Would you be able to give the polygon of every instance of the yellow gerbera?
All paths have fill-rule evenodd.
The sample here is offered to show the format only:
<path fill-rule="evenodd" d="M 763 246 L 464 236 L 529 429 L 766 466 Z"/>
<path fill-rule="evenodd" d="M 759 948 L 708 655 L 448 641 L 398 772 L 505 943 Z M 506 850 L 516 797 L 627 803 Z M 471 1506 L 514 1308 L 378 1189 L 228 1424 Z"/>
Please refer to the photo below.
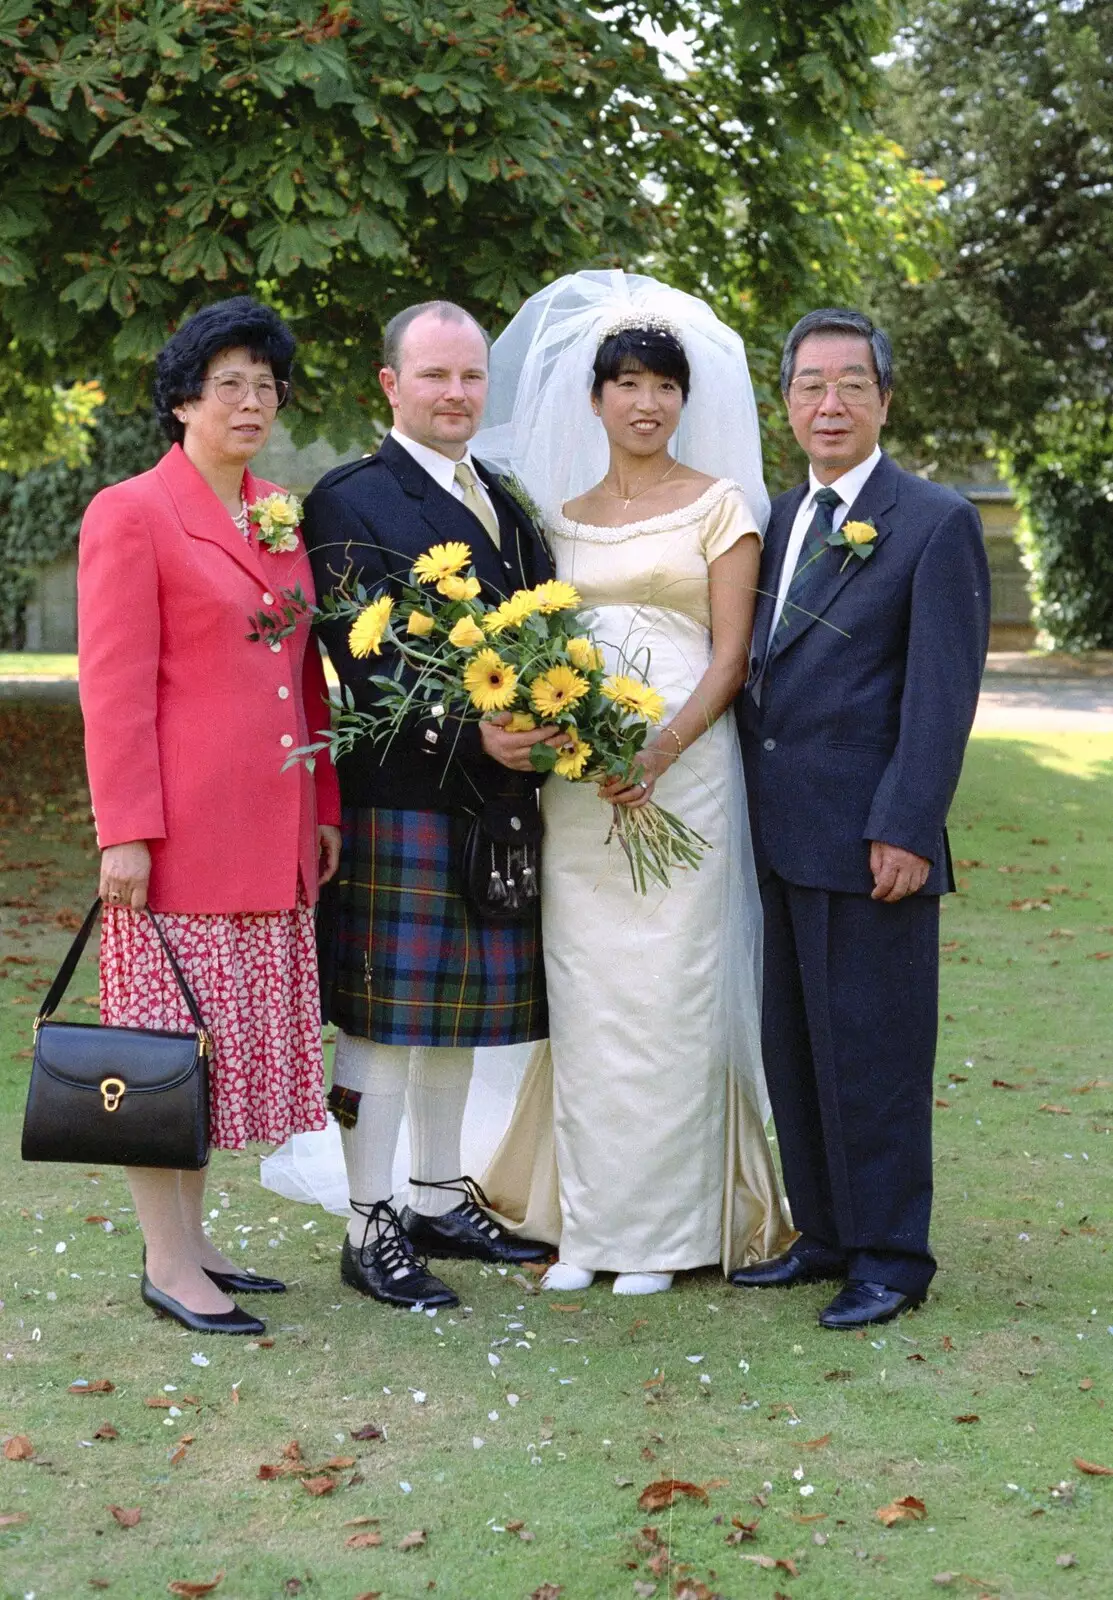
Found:
<path fill-rule="evenodd" d="M 662 696 L 650 687 L 636 679 L 622 675 L 615 675 L 606 679 L 601 687 L 601 693 L 623 709 L 633 713 L 652 723 L 659 722 L 664 713 L 665 705 Z"/>
<path fill-rule="evenodd" d="M 538 725 L 535 719 L 528 712 L 516 711 L 511 716 L 509 720 L 504 726 L 506 732 L 522 732 L 535 730 Z"/>
<path fill-rule="evenodd" d="M 349 647 L 353 657 L 364 658 L 373 653 L 378 655 L 383 637 L 393 609 L 393 600 L 387 596 L 381 596 L 363 608 L 352 624 L 349 631 Z"/>
<path fill-rule="evenodd" d="M 425 553 L 418 557 L 413 569 L 414 575 L 419 583 L 428 584 L 438 583 L 467 565 L 471 558 L 470 546 L 460 541 L 452 541 L 447 543 L 434 545 Z"/>
<path fill-rule="evenodd" d="M 588 637 L 578 636 L 567 640 L 565 648 L 566 653 L 574 666 L 582 671 L 589 671 L 602 668 L 604 661 L 603 653 Z"/>
<path fill-rule="evenodd" d="M 482 712 L 500 711 L 509 708 L 516 696 L 517 673 L 512 665 L 501 658 L 497 651 L 489 648 L 481 651 L 469 661 L 463 672 L 462 680 L 473 705 Z"/>
<path fill-rule="evenodd" d="M 426 613 L 414 610 L 409 613 L 406 630 L 408 634 L 419 637 L 426 637 L 433 631 L 435 624 L 435 619 Z"/>
<path fill-rule="evenodd" d="M 556 665 L 536 678 L 531 687 L 531 702 L 535 710 L 544 718 L 557 717 L 566 712 L 591 691 L 589 682 L 572 668 Z"/>
<path fill-rule="evenodd" d="M 558 756 L 553 770 L 559 776 L 572 781 L 581 779 L 588 761 L 593 753 L 593 747 L 574 734 L 574 748 L 569 751 L 563 751 Z"/>
<path fill-rule="evenodd" d="M 481 588 L 479 580 L 474 577 L 463 578 L 455 575 L 448 575 L 436 583 L 437 592 L 450 600 L 456 601 L 473 599 L 479 595 Z"/>
<path fill-rule="evenodd" d="M 518 590 L 507 600 L 483 617 L 483 626 L 488 633 L 496 636 L 508 628 L 518 628 L 538 607 L 534 591 Z"/>
<path fill-rule="evenodd" d="M 536 586 L 531 592 L 537 607 L 544 615 L 578 607 L 583 603 L 578 591 L 571 585 L 560 580 L 553 579 Z"/>
<path fill-rule="evenodd" d="M 459 619 L 453 627 L 448 636 L 449 642 L 458 649 L 473 649 L 485 642 L 485 636 L 482 630 L 470 615 Z"/>

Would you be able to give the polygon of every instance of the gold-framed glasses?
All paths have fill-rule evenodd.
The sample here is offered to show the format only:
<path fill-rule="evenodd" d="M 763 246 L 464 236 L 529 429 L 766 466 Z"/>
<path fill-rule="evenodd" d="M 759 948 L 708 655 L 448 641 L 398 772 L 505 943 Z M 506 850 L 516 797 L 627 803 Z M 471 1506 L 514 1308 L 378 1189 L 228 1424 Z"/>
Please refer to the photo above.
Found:
<path fill-rule="evenodd" d="M 218 374 L 206 379 L 205 383 L 210 383 L 218 400 L 229 407 L 241 404 L 249 392 L 253 392 L 263 410 L 276 410 L 282 407 L 288 399 L 290 387 L 289 382 L 268 376 L 255 380 L 250 380 L 239 374 Z"/>
<path fill-rule="evenodd" d="M 841 402 L 849 407 L 860 406 L 869 400 L 871 393 L 877 386 L 876 380 L 855 376 L 843 376 L 831 383 L 814 376 L 802 376 L 792 380 L 789 387 L 789 395 L 794 403 L 805 406 L 818 404 L 824 400 L 829 390 L 834 388 Z"/>

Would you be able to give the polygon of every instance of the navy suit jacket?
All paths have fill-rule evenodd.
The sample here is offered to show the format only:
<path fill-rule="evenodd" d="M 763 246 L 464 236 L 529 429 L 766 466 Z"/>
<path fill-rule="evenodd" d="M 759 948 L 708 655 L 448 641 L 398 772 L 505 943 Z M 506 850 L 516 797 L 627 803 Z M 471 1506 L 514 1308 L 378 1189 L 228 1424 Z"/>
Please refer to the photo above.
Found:
<path fill-rule="evenodd" d="M 870 894 L 869 841 L 881 841 L 915 852 L 933 863 L 923 893 L 936 895 L 954 887 L 945 825 L 974 717 L 988 642 L 989 577 L 980 520 L 974 507 L 954 491 L 906 472 L 884 454 L 848 512 L 848 519 L 872 521 L 878 530 L 872 553 L 865 561 L 837 546 L 824 552 L 822 578 L 807 594 L 807 614 L 789 609 L 766 656 L 775 598 L 793 520 L 808 488 L 803 484 L 775 500 L 766 537 L 755 617 L 750 684 L 737 701 L 758 874 L 774 873 L 797 886 Z"/>
<path fill-rule="evenodd" d="M 528 587 L 552 577 L 552 563 L 538 528 L 493 472 L 477 461 L 476 466 L 488 490 L 501 528 L 498 548 L 469 508 L 441 487 L 389 434 L 375 454 L 332 470 L 320 480 L 306 499 L 303 530 L 319 597 L 331 591 L 347 570 L 372 594 L 389 593 L 397 599 L 415 559 L 435 543 L 458 540 L 468 544 L 484 601 L 495 604 L 519 587 Z M 474 810 L 485 798 L 537 787 L 535 777 L 511 772 L 484 754 L 476 723 L 436 719 L 417 712 L 387 745 L 364 739 L 336 763 L 344 805 L 447 811 Z M 319 628 L 334 666 L 359 711 L 369 709 L 378 697 L 369 675 L 391 675 L 397 660 L 386 646 L 379 660 L 355 661 L 348 647 L 348 623 L 332 622 Z"/>

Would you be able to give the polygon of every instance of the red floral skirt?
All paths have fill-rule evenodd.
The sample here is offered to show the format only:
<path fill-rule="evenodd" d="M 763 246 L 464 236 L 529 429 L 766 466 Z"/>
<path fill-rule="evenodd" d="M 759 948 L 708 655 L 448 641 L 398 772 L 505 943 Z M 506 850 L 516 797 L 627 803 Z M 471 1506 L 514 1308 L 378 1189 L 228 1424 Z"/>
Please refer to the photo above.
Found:
<path fill-rule="evenodd" d="M 256 914 L 158 914 L 161 926 L 191 988 L 215 1046 L 210 1064 L 211 1140 L 217 1148 L 242 1149 L 249 1141 L 283 1142 L 293 1134 L 326 1128 L 320 1012 L 313 912 L 301 902 L 295 910 Z M 104 1025 L 188 1031 L 193 1025 L 149 919 L 125 908 L 104 906 L 100 959 L 101 1018 Z"/>

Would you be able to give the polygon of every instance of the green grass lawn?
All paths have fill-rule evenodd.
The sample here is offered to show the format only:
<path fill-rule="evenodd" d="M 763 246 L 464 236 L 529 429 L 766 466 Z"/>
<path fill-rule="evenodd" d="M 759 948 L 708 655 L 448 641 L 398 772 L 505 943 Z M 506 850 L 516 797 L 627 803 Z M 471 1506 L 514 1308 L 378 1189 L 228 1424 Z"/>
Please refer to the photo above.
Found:
<path fill-rule="evenodd" d="M 53 1600 L 97 1592 L 146 1600 L 176 1581 L 219 1582 L 217 1599 L 414 1600 L 429 1593 L 457 1600 L 745 1597 L 868 1600 L 922 1596 L 1105 1597 L 1113 1592 L 1113 1478 L 1080 1471 L 1075 1458 L 1113 1468 L 1112 1059 L 1109 1025 L 1113 946 L 1113 737 L 1083 735 L 975 740 L 951 830 L 963 890 L 944 909 L 944 1014 L 938 1068 L 936 1283 L 923 1310 L 862 1337 L 824 1333 L 814 1322 L 826 1289 L 738 1293 L 712 1272 L 687 1276 L 672 1295 L 618 1302 L 604 1285 L 577 1296 L 537 1296 L 530 1281 L 469 1265 L 448 1270 L 465 1308 L 440 1317 L 390 1312 L 339 1287 L 340 1221 L 261 1191 L 254 1158 L 217 1156 L 211 1192 L 215 1238 L 292 1286 L 284 1301 L 261 1302 L 273 1342 L 204 1340 L 154 1320 L 138 1300 L 140 1241 L 118 1173 L 20 1165 L 17 1145 L 34 1007 L 95 884 L 95 860 L 80 781 L 76 709 L 1 707 L 0 882 L 0 1242 L 0 1437 L 26 1435 L 30 1459 L 0 1459 L 0 1596 Z M 647 1484 L 672 1477 L 703 1488 L 657 1514 L 637 1507 Z M 329 1492 L 314 1496 L 294 1473 L 259 1479 L 294 1442 Z M 912 1496 L 925 1513 L 884 1526 L 877 1511 Z M 74 983 L 75 1015 L 92 1017 L 92 965 Z M 75 1380 L 108 1380 L 112 1392 L 70 1393 Z M 122 1527 L 110 1507 L 140 1511 L 138 1525 Z"/>

